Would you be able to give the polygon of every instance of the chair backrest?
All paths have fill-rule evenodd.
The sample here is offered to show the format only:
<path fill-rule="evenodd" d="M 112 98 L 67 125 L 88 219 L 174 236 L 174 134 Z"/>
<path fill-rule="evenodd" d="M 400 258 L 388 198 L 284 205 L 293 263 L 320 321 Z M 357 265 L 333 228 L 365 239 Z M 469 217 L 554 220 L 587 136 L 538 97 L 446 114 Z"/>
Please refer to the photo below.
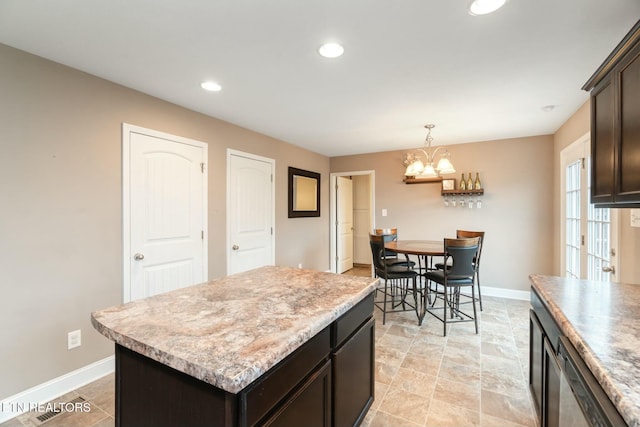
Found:
<path fill-rule="evenodd" d="M 386 268 L 385 264 L 383 260 L 385 250 L 384 247 L 385 241 L 383 235 L 370 234 L 370 244 L 372 252 L 373 265 L 377 275 L 384 275 Z"/>
<path fill-rule="evenodd" d="M 475 262 L 477 263 L 476 268 L 479 267 L 482 250 L 485 234 L 485 232 L 481 231 L 456 230 L 456 234 L 457 238 L 472 238 L 476 237 L 480 238 L 478 251 Z"/>
<path fill-rule="evenodd" d="M 373 230 L 375 235 L 382 236 L 385 243 L 387 242 L 396 241 L 398 236 L 397 235 L 397 228 L 387 228 L 385 229 L 381 228 L 377 228 Z M 383 256 L 387 258 L 397 257 L 397 253 L 387 249 L 385 249 Z"/>
<path fill-rule="evenodd" d="M 373 230 L 376 235 L 390 235 L 398 237 L 397 236 L 397 228 L 377 228 Z"/>
<path fill-rule="evenodd" d="M 472 278 L 475 274 L 476 268 L 476 264 L 473 259 L 477 256 L 480 244 L 480 237 L 473 237 L 475 238 L 444 239 L 445 258 L 452 258 L 452 264 L 450 269 L 445 269 L 445 275 L 449 278 Z"/>

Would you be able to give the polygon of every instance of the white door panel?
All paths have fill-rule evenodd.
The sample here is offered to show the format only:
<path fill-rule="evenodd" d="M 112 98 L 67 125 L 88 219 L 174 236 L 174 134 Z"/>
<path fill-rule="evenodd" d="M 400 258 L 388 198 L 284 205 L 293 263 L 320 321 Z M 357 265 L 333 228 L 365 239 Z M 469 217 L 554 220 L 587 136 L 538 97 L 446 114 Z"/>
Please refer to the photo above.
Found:
<path fill-rule="evenodd" d="M 206 218 L 206 174 L 203 167 L 206 156 L 206 144 L 135 127 L 127 127 L 124 135 L 128 157 L 126 175 L 128 213 L 125 217 L 125 267 L 128 271 L 130 283 L 128 293 L 125 285 L 125 301 L 134 300 L 206 281 L 206 246 L 204 241 Z"/>
<path fill-rule="evenodd" d="M 273 224 L 274 220 L 274 185 L 272 180 L 274 165 L 272 160 L 236 152 L 229 154 L 228 159 L 229 170 L 228 193 L 228 230 L 228 263 L 227 274 L 233 274 L 262 266 L 274 264 Z"/>
<path fill-rule="evenodd" d="M 341 273 L 353 268 L 353 235 L 354 231 L 353 222 L 353 189 L 352 180 L 348 177 L 341 176 L 337 178 L 337 204 L 338 208 L 337 217 L 337 254 L 338 260 L 337 273 Z"/>
<path fill-rule="evenodd" d="M 369 240 L 369 235 L 371 228 L 369 224 L 370 213 L 367 209 L 366 211 L 354 210 L 354 233 L 353 237 L 354 257 L 354 263 L 361 264 L 371 264 L 371 252 Z"/>

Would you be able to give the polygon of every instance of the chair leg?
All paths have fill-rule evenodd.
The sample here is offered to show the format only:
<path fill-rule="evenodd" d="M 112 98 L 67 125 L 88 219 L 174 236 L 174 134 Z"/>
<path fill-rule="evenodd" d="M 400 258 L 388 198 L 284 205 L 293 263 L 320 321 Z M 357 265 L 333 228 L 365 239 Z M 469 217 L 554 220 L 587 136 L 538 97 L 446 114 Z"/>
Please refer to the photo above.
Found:
<path fill-rule="evenodd" d="M 419 327 L 422 323 L 423 317 L 420 312 L 418 300 L 417 280 L 415 276 L 412 278 L 413 292 L 414 306 L 418 320 Z"/>
<path fill-rule="evenodd" d="M 387 305 L 386 307 L 387 301 L 388 288 L 387 286 L 388 282 L 386 278 L 385 280 L 384 290 L 383 305 L 383 325 L 385 325 L 386 319 L 386 313 Z"/>
<path fill-rule="evenodd" d="M 478 330 L 477 313 L 476 309 L 475 290 L 475 286 L 471 285 L 472 291 L 472 301 L 474 317 L 475 331 L 476 334 L 478 334 Z"/>
<path fill-rule="evenodd" d="M 443 308 L 443 336 L 447 337 L 446 336 L 447 332 L 447 315 L 446 310 L 448 303 L 449 305 L 449 299 L 448 294 L 449 290 L 445 284 L 443 295 L 444 295 Z"/>
<path fill-rule="evenodd" d="M 476 271 L 477 286 L 478 292 L 478 298 L 480 307 L 480 311 L 483 311 L 482 299 L 480 286 L 479 271 L 480 270 Z"/>

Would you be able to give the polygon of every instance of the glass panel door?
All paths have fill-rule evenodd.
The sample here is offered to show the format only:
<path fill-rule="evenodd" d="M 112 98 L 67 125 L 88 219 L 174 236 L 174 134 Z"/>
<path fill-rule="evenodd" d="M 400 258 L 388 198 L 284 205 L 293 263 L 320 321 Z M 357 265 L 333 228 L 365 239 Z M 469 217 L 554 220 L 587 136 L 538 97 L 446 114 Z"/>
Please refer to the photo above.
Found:
<path fill-rule="evenodd" d="M 565 218 L 565 277 L 576 278 L 580 278 L 581 274 L 581 243 L 582 239 L 581 220 L 581 160 L 577 160 L 567 166 L 565 170 L 566 177 L 565 200 L 566 211 Z"/>
<path fill-rule="evenodd" d="M 604 281 L 615 281 L 617 233 L 616 211 L 605 208 L 595 208 L 589 201 L 589 189 L 588 185 L 590 181 L 589 154 L 589 137 L 587 135 L 562 151 L 561 155 L 562 173 L 562 201 L 563 225 L 561 266 L 564 277 Z"/>

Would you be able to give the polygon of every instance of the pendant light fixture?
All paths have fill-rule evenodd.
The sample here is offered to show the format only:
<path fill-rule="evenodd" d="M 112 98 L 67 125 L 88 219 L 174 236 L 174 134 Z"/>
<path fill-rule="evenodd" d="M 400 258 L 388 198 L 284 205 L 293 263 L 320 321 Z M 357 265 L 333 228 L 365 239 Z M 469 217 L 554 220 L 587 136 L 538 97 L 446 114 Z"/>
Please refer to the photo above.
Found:
<path fill-rule="evenodd" d="M 405 177 L 424 178 L 437 178 L 441 175 L 455 173 L 456 171 L 450 160 L 450 153 L 442 147 L 432 148 L 432 143 L 433 139 L 431 135 L 431 130 L 436 126 L 432 124 L 428 124 L 424 126 L 428 131 L 425 143 L 425 147 L 416 149 L 426 156 L 424 164 L 419 156 L 411 152 L 406 154 L 403 164 L 406 166 Z M 441 149 L 444 152 L 441 154 L 436 166 L 434 168 L 435 156 Z"/>

